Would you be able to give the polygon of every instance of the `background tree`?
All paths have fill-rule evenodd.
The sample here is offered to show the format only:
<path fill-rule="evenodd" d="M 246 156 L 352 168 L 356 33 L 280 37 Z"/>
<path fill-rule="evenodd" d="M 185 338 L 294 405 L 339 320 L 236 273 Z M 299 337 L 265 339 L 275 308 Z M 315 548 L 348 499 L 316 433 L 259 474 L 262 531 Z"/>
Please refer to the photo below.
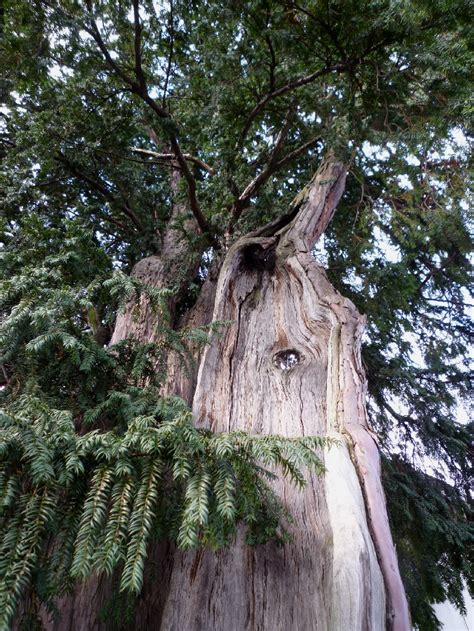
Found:
<path fill-rule="evenodd" d="M 24 624 L 60 610 L 56 628 L 171 628 L 178 615 L 188 628 L 255 627 L 342 628 L 347 621 L 378 630 L 387 609 L 387 628 L 406 628 L 402 595 L 383 562 L 393 551 L 390 540 L 377 533 L 377 514 L 384 528 L 384 509 L 378 493 L 377 455 L 368 460 L 376 467 L 359 485 L 345 443 L 361 473 L 376 431 L 392 529 L 413 621 L 420 630 L 438 628 L 429 604 L 448 598 L 462 608 L 462 582 L 472 583 L 466 551 L 469 540 L 469 426 L 456 422 L 459 402 L 469 394 L 467 291 L 469 268 L 468 202 L 469 74 L 472 58 L 469 2 L 381 1 L 373 2 L 130 2 L 5 2 L 3 15 L 2 202 L 3 209 L 2 358 L 3 389 L 2 446 L 4 495 L 1 599 L 5 626 L 21 598 Z M 300 486 L 305 465 L 321 473 L 323 458 L 328 472 L 299 495 L 283 482 L 271 483 L 297 522 L 286 527 L 294 537 L 281 551 L 272 543 L 247 549 L 238 523 L 245 523 L 250 544 L 286 539 L 281 525 L 289 519 L 265 482 L 265 468 L 277 465 Z M 368 317 L 361 358 L 367 375 L 369 433 L 362 401 L 365 388 L 359 353 L 361 320 L 354 306 Z M 344 548 L 346 521 L 360 536 L 360 557 Z M 237 543 L 221 552 L 177 552 L 174 547 L 221 546 L 237 537 Z M 240 430 L 255 434 L 318 435 L 313 439 L 251 438 Z M 72 581 L 96 571 L 109 576 L 75 589 Z M 308 254 L 318 241 L 314 255 L 324 261 L 327 277 Z M 329 436 L 343 440 L 322 456 Z M 249 578 L 236 587 L 240 570 Z M 193 407 L 195 428 L 185 403 Z"/>

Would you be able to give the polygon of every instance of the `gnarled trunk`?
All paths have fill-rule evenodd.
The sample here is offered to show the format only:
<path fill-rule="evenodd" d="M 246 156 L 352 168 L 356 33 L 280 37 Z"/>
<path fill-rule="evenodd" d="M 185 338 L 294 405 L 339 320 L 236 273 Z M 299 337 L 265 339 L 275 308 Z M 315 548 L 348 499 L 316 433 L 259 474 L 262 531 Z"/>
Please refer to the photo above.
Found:
<path fill-rule="evenodd" d="M 150 554 L 157 570 L 149 575 L 139 603 L 134 629 L 172 631 L 263 630 L 296 629 L 300 631 L 409 631 L 409 616 L 388 523 L 380 478 L 378 449 L 373 435 L 367 425 L 365 407 L 366 387 L 360 359 L 360 341 L 364 320 L 352 303 L 335 292 L 322 269 L 311 256 L 311 248 L 328 225 L 344 187 L 345 167 L 330 156 L 296 201 L 288 218 L 244 237 L 231 247 L 220 269 L 214 301 L 213 282 L 209 280 L 190 318 L 200 324 L 211 320 L 209 308 L 213 301 L 212 319 L 230 322 L 205 350 L 201 358 L 197 378 L 178 379 L 173 365 L 166 389 L 178 393 L 192 404 L 196 424 L 216 431 L 243 430 L 254 433 L 291 435 L 328 435 L 340 441 L 323 455 L 328 472 L 321 479 L 311 476 L 303 493 L 281 479 L 276 485 L 277 492 L 295 518 L 292 542 L 282 547 L 272 544 L 250 547 L 245 544 L 241 532 L 233 545 L 216 553 L 210 550 L 183 552 L 164 546 L 155 547 Z M 149 340 L 153 335 L 153 324 L 147 314 L 138 333 L 128 313 L 117 324 L 116 338 L 130 334 L 130 328 Z M 60 622 L 56 629 L 104 629 L 108 626 L 88 621 L 86 627 L 78 620 Z M 169 284 L 168 265 L 155 261 L 161 276 L 153 280 L 155 286 Z M 97 607 L 105 592 L 100 588 L 89 607 Z M 75 599 L 67 599 L 67 608 L 73 606 Z"/>

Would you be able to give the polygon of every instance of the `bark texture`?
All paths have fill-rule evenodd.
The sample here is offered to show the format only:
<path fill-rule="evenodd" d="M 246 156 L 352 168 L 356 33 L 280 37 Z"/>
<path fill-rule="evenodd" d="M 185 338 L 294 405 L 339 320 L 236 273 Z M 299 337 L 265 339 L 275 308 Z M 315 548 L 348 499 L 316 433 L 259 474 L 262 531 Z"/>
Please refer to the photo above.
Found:
<path fill-rule="evenodd" d="M 232 322 L 204 351 L 196 378 L 181 378 L 177 366 L 171 369 L 167 392 L 176 392 L 192 403 L 196 425 L 217 431 L 242 430 L 255 433 L 288 435 L 329 435 L 340 442 L 324 454 L 327 473 L 322 479 L 311 477 L 303 493 L 280 479 L 275 488 L 295 518 L 292 543 L 280 548 L 273 544 L 248 547 L 241 532 L 234 546 L 216 553 L 205 549 L 190 553 L 156 547 L 151 557 L 158 573 L 147 581 L 140 602 L 134 629 L 205 631 L 272 631 L 288 629 L 303 631 L 409 631 L 409 615 L 387 519 L 376 440 L 367 424 L 365 409 L 366 385 L 360 358 L 360 342 L 364 321 L 353 304 L 335 291 L 310 251 L 329 223 L 344 187 L 346 168 L 329 155 L 309 185 L 295 201 L 288 217 L 240 239 L 228 252 L 220 270 L 217 287 L 209 280 L 190 318 L 201 325 L 209 316 L 208 306 L 214 302 L 213 320 Z M 65 621 L 54 629 L 106 629 L 88 619 L 86 626 Z M 118 324 L 115 339 L 126 336 L 135 325 L 124 316 Z M 146 317 L 142 322 L 140 335 L 153 336 L 153 321 Z M 159 282 L 166 284 L 163 264 Z"/>
<path fill-rule="evenodd" d="M 220 274 L 213 318 L 235 323 L 204 352 L 192 408 L 197 424 L 220 432 L 241 429 L 254 433 L 277 433 L 289 436 L 329 434 L 341 442 L 324 455 L 328 472 L 323 480 L 312 479 L 303 494 L 281 480 L 276 489 L 296 518 L 293 542 L 281 549 L 270 544 L 249 549 L 240 539 L 232 548 L 216 553 L 205 551 L 175 554 L 168 598 L 162 618 L 162 629 L 291 629 L 323 631 L 409 629 L 408 613 L 389 530 L 381 484 L 377 446 L 367 426 L 365 412 L 365 383 L 360 361 L 360 338 L 364 322 L 352 303 L 337 294 L 309 252 L 330 221 L 344 186 L 345 168 L 330 158 L 295 203 L 296 217 L 272 236 L 256 234 L 241 239 L 229 252 Z"/>

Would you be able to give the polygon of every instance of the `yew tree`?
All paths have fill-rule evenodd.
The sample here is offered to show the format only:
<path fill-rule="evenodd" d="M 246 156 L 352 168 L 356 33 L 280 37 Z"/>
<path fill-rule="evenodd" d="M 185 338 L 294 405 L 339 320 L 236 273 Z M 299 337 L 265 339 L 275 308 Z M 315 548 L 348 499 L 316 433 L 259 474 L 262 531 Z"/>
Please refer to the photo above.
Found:
<path fill-rule="evenodd" d="M 474 534 L 469 522 L 470 427 L 465 413 L 469 391 L 469 212 L 470 71 L 472 67 L 472 4 L 467 0 L 237 0 L 228 3 L 209 0 L 4 0 L 2 14 L 1 202 L 2 206 L 1 355 L 1 453 L 0 627 L 76 631 L 130 629 L 356 631 L 438 630 L 432 604 L 449 599 L 463 611 L 463 588 L 474 586 L 468 551 Z"/>

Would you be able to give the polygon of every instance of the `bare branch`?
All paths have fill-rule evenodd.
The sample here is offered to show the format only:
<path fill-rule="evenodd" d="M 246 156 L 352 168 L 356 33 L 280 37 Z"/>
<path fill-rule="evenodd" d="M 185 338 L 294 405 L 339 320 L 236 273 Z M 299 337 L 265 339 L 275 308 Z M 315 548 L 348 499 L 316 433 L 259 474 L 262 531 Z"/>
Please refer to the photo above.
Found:
<path fill-rule="evenodd" d="M 339 201 L 343 193 L 348 169 L 348 165 L 342 162 L 337 158 L 332 150 L 328 150 L 309 184 L 296 196 L 290 207 L 291 212 L 298 211 L 286 230 L 282 247 L 287 243 L 292 245 L 296 250 L 309 252 L 320 237 L 325 231 L 331 221 Z"/>
<path fill-rule="evenodd" d="M 118 208 L 131 220 L 134 225 L 140 232 L 144 232 L 144 227 L 140 220 L 135 213 L 130 207 L 126 201 L 122 202 L 118 200 L 114 194 L 107 187 L 103 182 L 98 179 L 96 179 L 85 173 L 76 165 L 62 154 L 58 154 L 55 159 L 63 164 L 74 176 L 88 184 L 93 189 L 98 192 L 108 201 Z M 122 223 L 120 227 L 124 227 Z"/>
<path fill-rule="evenodd" d="M 160 153 L 145 149 L 130 147 L 132 152 L 147 155 L 163 160 L 176 160 L 176 155 L 173 153 Z M 199 166 L 208 172 L 212 175 L 215 175 L 216 172 L 213 167 L 212 167 L 202 160 L 188 153 L 184 153 L 183 156 L 187 161 L 192 162 Z"/>
<path fill-rule="evenodd" d="M 350 63 L 340 63 L 327 66 L 309 75 L 290 81 L 286 84 L 263 97 L 251 111 L 248 116 L 239 138 L 238 146 L 241 146 L 250 129 L 252 124 L 255 119 L 264 109 L 269 102 L 298 88 L 308 84 L 325 75 L 335 72 L 342 72 L 348 69 Z"/>

